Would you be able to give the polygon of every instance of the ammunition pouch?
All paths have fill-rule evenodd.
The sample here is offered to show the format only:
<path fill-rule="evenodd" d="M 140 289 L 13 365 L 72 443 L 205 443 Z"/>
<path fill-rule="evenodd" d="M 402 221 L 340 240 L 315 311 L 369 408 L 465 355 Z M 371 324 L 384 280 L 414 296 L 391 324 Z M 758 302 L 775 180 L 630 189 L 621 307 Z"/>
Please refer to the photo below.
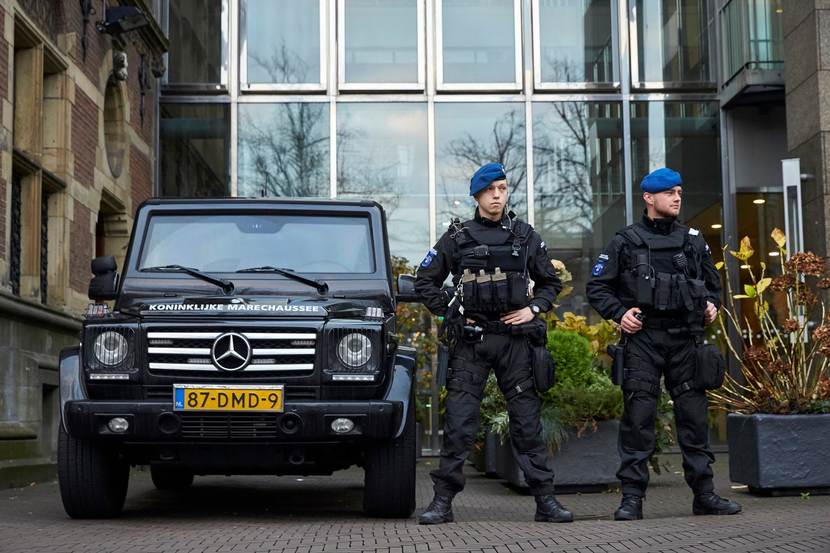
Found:
<path fill-rule="evenodd" d="M 462 277 L 462 301 L 465 311 L 473 313 L 502 313 L 526 307 L 530 299 L 528 295 L 529 282 L 527 274 L 518 272 L 502 273 L 498 271 L 491 274 L 481 270 L 477 275 L 468 274 Z"/>
<path fill-rule="evenodd" d="M 708 390 L 714 390 L 720 388 L 723 384 L 725 376 L 725 359 L 722 353 L 715 345 L 709 344 L 698 344 L 696 351 L 696 361 L 694 383 L 696 389 L 701 391 Z"/>

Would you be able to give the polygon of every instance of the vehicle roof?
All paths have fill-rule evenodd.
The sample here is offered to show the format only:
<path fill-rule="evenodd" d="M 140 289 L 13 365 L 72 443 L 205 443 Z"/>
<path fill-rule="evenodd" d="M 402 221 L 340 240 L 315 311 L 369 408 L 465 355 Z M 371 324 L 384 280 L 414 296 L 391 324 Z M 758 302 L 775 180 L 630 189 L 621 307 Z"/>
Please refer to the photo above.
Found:
<path fill-rule="evenodd" d="M 153 198 L 146 200 L 140 204 L 139 209 L 146 207 L 157 207 L 174 206 L 180 208 L 194 207 L 194 209 L 244 206 L 249 207 L 282 206 L 295 208 L 302 207 L 324 207 L 329 208 L 344 207 L 375 208 L 383 210 L 382 206 L 374 200 L 306 198 L 256 198 L 226 197 L 224 198 Z"/>

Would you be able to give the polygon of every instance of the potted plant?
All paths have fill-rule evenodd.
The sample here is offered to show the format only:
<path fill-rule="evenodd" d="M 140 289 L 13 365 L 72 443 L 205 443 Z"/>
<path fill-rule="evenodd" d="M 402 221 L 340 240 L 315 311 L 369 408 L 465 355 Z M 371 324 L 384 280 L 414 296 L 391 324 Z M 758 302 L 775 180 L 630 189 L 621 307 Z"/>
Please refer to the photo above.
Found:
<path fill-rule="evenodd" d="M 735 375 L 726 375 L 723 388 L 710 393 L 714 405 L 728 411 L 727 426 L 731 481 L 747 484 L 751 492 L 772 493 L 830 488 L 830 357 L 830 317 L 826 310 L 824 291 L 830 289 L 830 276 L 824 259 L 810 252 L 800 252 L 787 256 L 785 235 L 778 229 L 770 233 L 778 248 L 778 267 L 769 267 L 762 261 L 753 266 L 754 251 L 748 237 L 741 241 L 739 250 L 729 252 L 748 274 L 749 281 L 739 293 L 733 293 L 728 271 L 724 271 L 728 303 L 720 317 L 720 326 L 729 351 L 739 369 Z M 742 302 L 744 317 L 737 314 L 736 299 Z"/>

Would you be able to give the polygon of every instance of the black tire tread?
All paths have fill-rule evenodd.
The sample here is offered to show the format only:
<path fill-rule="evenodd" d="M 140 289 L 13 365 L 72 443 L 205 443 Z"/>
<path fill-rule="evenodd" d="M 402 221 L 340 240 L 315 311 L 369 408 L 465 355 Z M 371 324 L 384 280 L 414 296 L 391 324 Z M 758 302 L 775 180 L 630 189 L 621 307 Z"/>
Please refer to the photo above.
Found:
<path fill-rule="evenodd" d="M 415 472 L 416 458 L 415 443 L 416 433 L 414 401 L 408 407 L 407 419 L 403 433 L 400 437 L 392 441 L 373 446 L 366 450 L 365 465 L 364 513 L 369 516 L 383 518 L 409 518 L 415 510 L 416 476 Z"/>
<path fill-rule="evenodd" d="M 125 501 L 129 478 L 129 465 L 118 458 L 114 451 L 102 444 L 72 437 L 64 429 L 60 422 L 58 445 L 58 475 L 60 492 L 65 511 L 72 518 L 111 518 L 120 515 Z"/>

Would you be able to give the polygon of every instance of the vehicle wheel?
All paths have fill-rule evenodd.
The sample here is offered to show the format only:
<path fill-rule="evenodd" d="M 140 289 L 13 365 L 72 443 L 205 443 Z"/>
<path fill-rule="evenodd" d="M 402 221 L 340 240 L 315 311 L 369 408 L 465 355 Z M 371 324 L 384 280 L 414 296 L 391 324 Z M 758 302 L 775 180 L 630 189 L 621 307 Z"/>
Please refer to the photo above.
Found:
<path fill-rule="evenodd" d="M 370 447 L 366 452 L 364 465 L 365 473 L 364 512 L 369 516 L 385 518 L 406 518 L 412 515 L 415 508 L 415 475 L 416 457 L 415 444 L 416 432 L 414 403 L 410 402 L 405 427 L 402 435 L 397 439 Z"/>
<path fill-rule="evenodd" d="M 150 469 L 152 481 L 157 489 L 162 490 L 183 490 L 189 488 L 193 482 L 194 476 L 191 471 L 182 468 L 151 465 Z"/>
<path fill-rule="evenodd" d="M 128 486 L 130 468 L 128 463 L 118 458 L 117 452 L 106 444 L 98 443 L 90 440 L 76 439 L 68 434 L 60 423 L 59 427 L 58 454 L 58 473 L 61 496 L 65 511 L 72 518 L 111 518 L 119 515 L 123 507 Z"/>

